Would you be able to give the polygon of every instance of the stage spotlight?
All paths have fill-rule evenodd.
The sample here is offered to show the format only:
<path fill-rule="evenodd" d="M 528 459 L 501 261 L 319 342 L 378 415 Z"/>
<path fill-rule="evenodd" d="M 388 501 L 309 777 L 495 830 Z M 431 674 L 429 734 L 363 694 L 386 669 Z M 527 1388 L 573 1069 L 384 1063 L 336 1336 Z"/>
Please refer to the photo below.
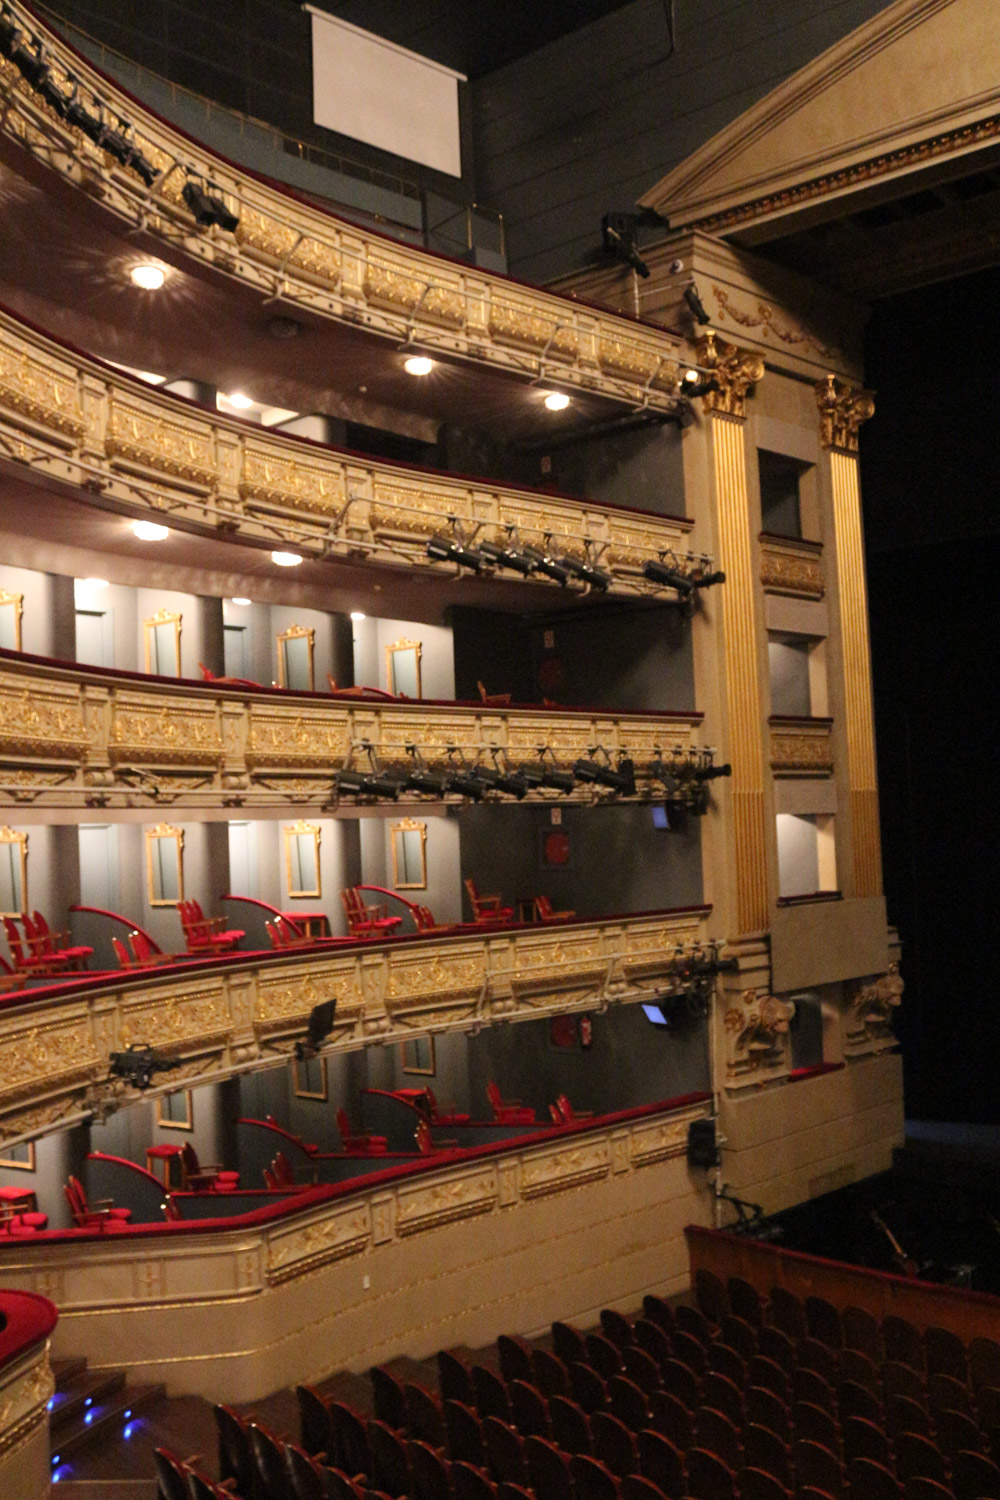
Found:
<path fill-rule="evenodd" d="M 482 552 L 467 545 L 459 539 L 439 536 L 434 536 L 426 543 L 427 556 L 434 561 L 453 562 L 478 574 L 484 567 L 486 559 Z"/>
<path fill-rule="evenodd" d="M 234 232 L 239 225 L 239 218 L 229 210 L 219 193 L 210 193 L 197 179 L 189 178 L 182 189 L 182 196 L 185 203 L 200 226 L 205 227 L 216 225 L 229 232 Z"/>
<path fill-rule="evenodd" d="M 46 73 L 37 86 L 37 90 L 40 95 L 53 111 L 61 118 L 66 119 L 70 96 L 61 90 L 47 68 Z"/>
<path fill-rule="evenodd" d="M 639 254 L 637 247 L 637 234 L 638 220 L 636 215 L 623 213 L 606 213 L 602 219 L 602 237 L 604 249 L 633 267 L 641 278 L 649 278 L 650 270 Z"/>
<path fill-rule="evenodd" d="M 337 1003 L 337 996 L 315 1006 L 310 1013 L 306 1038 L 295 1043 L 294 1054 L 297 1060 L 315 1057 L 323 1043 L 332 1031 Z"/>
<path fill-rule="evenodd" d="M 364 772 L 352 769 L 347 769 L 337 773 L 335 780 L 338 793 L 356 796 L 363 796 L 395 801 L 399 798 L 404 782 L 378 771 Z"/>
<path fill-rule="evenodd" d="M 18 32 L 7 54 L 31 87 L 37 89 L 50 70 L 40 49 L 36 52 L 29 51 L 29 39 L 22 33 Z"/>
<path fill-rule="evenodd" d="M 452 772 L 450 777 L 451 783 L 451 790 L 476 802 L 482 801 L 486 791 L 490 789 L 490 784 L 478 771 L 461 768 Z"/>
<path fill-rule="evenodd" d="M 690 399 L 700 398 L 712 392 L 718 392 L 721 388 L 718 381 L 715 377 L 700 379 L 696 371 L 689 371 L 681 385 L 681 394 Z"/>
<path fill-rule="evenodd" d="M 99 141 L 103 126 L 100 116 L 92 113 L 82 104 L 75 89 L 66 105 L 65 116 L 67 122 L 74 126 L 95 143 Z"/>
<path fill-rule="evenodd" d="M 694 597 L 695 585 L 692 578 L 661 560 L 649 560 L 643 564 L 643 574 L 650 581 L 664 587 L 671 587 L 686 601 Z"/>
<path fill-rule="evenodd" d="M 486 781 L 495 790 L 523 801 L 529 789 L 529 782 L 522 769 L 512 773 L 506 763 L 506 757 L 499 748 L 490 748 L 494 764 L 490 769 L 481 765 L 476 767 L 476 774 Z M 503 755 L 504 764 L 500 763 Z"/>
<path fill-rule="evenodd" d="M 701 300 L 696 287 L 693 282 L 684 289 L 683 296 L 685 303 L 695 319 L 699 324 L 706 325 L 712 321 Z"/>
<path fill-rule="evenodd" d="M 530 576 L 535 570 L 535 564 L 529 556 L 507 545 L 495 542 L 485 541 L 479 544 L 478 551 L 497 568 L 505 568 L 516 572 L 525 577 Z"/>
<path fill-rule="evenodd" d="M 367 774 L 361 771 L 353 769 L 345 769 L 337 773 L 335 780 L 336 786 L 339 793 L 353 796 L 364 795 L 368 778 Z"/>
<path fill-rule="evenodd" d="M 419 765 L 408 776 L 403 789 L 443 799 L 452 788 L 452 778 L 448 773 L 433 771 Z"/>
<path fill-rule="evenodd" d="M 585 784 L 596 784 L 610 789 L 623 796 L 635 796 L 636 790 L 634 763 L 630 758 L 620 757 L 616 767 L 608 763 L 602 763 L 593 758 L 579 759 L 573 765 L 573 775 L 576 780 Z"/>
<path fill-rule="evenodd" d="M 611 574 L 591 563 L 568 555 L 557 557 L 556 562 L 572 576 L 585 583 L 596 592 L 606 592 L 612 583 L 612 578 Z"/>
<path fill-rule="evenodd" d="M 570 579 L 570 570 L 561 563 L 557 561 L 546 552 L 534 547 L 527 546 L 522 549 L 522 554 L 526 560 L 530 561 L 535 572 L 540 573 L 565 587 Z"/>

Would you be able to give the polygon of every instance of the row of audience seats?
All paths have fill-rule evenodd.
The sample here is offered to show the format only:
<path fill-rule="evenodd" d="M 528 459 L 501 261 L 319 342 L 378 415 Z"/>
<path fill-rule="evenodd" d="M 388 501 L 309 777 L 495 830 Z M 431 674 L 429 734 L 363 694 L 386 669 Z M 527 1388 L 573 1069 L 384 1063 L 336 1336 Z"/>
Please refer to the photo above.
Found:
<path fill-rule="evenodd" d="M 8 915 L 3 917 L 3 926 L 15 973 L 45 977 L 87 967 L 87 962 L 94 950 L 89 946 L 71 944 L 68 932 L 53 932 L 42 914 L 37 911 L 31 913 L 21 913 L 19 917 Z"/>

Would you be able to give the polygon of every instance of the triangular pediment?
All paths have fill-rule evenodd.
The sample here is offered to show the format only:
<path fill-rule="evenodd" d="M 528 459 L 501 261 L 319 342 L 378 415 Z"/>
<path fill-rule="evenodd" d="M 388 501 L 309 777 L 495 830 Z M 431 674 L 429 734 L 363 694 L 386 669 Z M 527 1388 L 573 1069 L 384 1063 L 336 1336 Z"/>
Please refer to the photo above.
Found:
<path fill-rule="evenodd" d="M 1000 9 L 993 0 L 897 0 L 800 70 L 689 157 L 639 200 L 666 217 L 674 227 L 693 226 L 721 235 L 769 220 L 786 221 L 830 199 L 910 190 L 916 175 L 931 168 L 941 171 L 965 156 L 1000 146 Z"/>

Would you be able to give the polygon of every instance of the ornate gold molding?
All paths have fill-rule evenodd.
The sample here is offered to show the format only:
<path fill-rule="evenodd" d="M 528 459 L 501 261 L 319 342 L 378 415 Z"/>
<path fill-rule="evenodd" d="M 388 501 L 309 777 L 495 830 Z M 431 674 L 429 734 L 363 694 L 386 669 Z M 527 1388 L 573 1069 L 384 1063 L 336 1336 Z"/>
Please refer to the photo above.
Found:
<path fill-rule="evenodd" d="M 102 506 L 174 525 L 197 525 L 268 545 L 285 540 L 294 550 L 333 560 L 363 558 L 382 567 L 442 568 L 427 559 L 427 538 L 452 527 L 477 528 L 480 540 L 506 541 L 511 527 L 525 544 L 543 546 L 548 535 L 558 547 L 584 555 L 588 537 L 613 573 L 611 593 L 650 596 L 642 565 L 667 550 L 682 552 L 693 523 L 684 519 L 637 512 L 510 487 L 412 471 L 234 422 L 158 393 L 77 354 L 71 364 L 64 347 L 0 312 L 0 372 L 32 367 L 32 414 L 28 421 L 18 380 L 0 384 L 0 432 L 8 457 L 49 476 L 57 459 L 60 478 L 86 495 L 99 492 Z M 82 414 L 69 443 L 62 415 L 68 405 Z M 559 585 L 535 573 L 527 584 L 556 590 Z"/>
<path fill-rule="evenodd" d="M 25 31 L 41 40 L 54 82 L 68 91 L 68 75 L 79 82 L 81 94 L 104 100 L 108 117 L 130 121 L 130 141 L 162 176 L 149 188 L 43 101 L 8 60 L 0 59 L 5 104 L 0 129 L 74 189 L 98 195 L 103 207 L 152 237 L 269 296 L 319 315 L 531 378 L 546 377 L 620 401 L 664 411 L 677 410 L 681 344 L 664 330 L 536 288 L 512 285 L 508 280 L 364 230 L 240 170 L 156 117 L 91 68 L 36 16 L 13 2 L 13 14 Z M 187 172 L 215 184 L 240 221 L 234 235 L 199 232 L 180 194 Z M 142 464 L 161 461 L 165 452 L 144 419 L 114 437 L 123 458 Z M 191 453 L 189 478 L 199 484 L 200 454 Z M 71 436 L 80 417 L 66 408 Z M 24 384 L 14 381 L 20 400 L 29 400 Z"/>
<path fill-rule="evenodd" d="M 861 424 L 871 418 L 875 410 L 874 393 L 851 385 L 832 374 L 828 374 L 825 379 L 816 383 L 815 389 L 821 422 L 821 442 L 824 448 L 834 448 L 855 454 L 858 449 L 858 434 Z"/>
<path fill-rule="evenodd" d="M 264 956 L 252 966 L 213 965 L 190 975 L 131 974 L 47 1000 L 42 1010 L 28 1000 L 10 1003 L 0 1013 L 0 1135 L 7 1139 L 39 1128 L 94 1101 L 106 1084 L 108 1054 L 138 1040 L 151 1043 L 182 1064 L 182 1073 L 170 1073 L 166 1092 L 183 1082 L 209 1082 L 238 1068 L 264 1064 L 290 1052 L 316 1004 L 333 992 L 338 996 L 336 1023 L 328 1046 L 331 1051 L 355 1050 L 374 1037 L 398 1041 L 419 1031 L 463 1029 L 473 1022 L 527 1019 L 568 1010 L 648 1000 L 655 987 L 671 984 L 674 953 L 704 943 L 708 908 L 595 921 L 556 933 L 525 930 L 350 947 L 281 959 Z M 631 959 L 642 960 L 642 981 L 625 978 Z"/>
<path fill-rule="evenodd" d="M 827 776 L 832 774 L 834 766 L 830 722 L 803 720 L 793 723 L 781 723 L 771 719 L 770 724 L 770 766 L 777 775 Z"/>
<path fill-rule="evenodd" d="M 417 701 L 371 701 L 271 693 L 250 696 L 220 684 L 171 688 L 168 679 L 150 679 L 148 687 L 134 686 L 85 668 L 49 668 L 9 658 L 0 663 L 0 809 L 21 803 L 66 808 L 91 806 L 197 808 L 247 806 L 330 808 L 333 770 L 347 761 L 353 743 L 367 740 L 385 765 L 408 765 L 407 745 L 418 746 L 427 764 L 444 763 L 448 747 L 457 746 L 472 763 L 481 757 L 492 765 L 491 748 L 502 749 L 511 761 L 535 761 L 540 744 L 549 746 L 559 765 L 569 765 L 596 744 L 631 755 L 639 771 L 640 795 L 651 795 L 654 784 L 643 781 L 644 769 L 659 753 L 686 752 L 696 744 L 699 714 L 655 716 L 473 706 L 436 707 Z M 530 792 L 532 801 L 559 799 L 561 793 Z M 581 786 L 571 799 L 588 801 L 593 794 Z"/>
<path fill-rule="evenodd" d="M 764 377 L 765 367 L 763 356 L 756 351 L 745 349 L 721 339 L 714 330 L 710 329 L 695 342 L 697 361 L 719 384 L 721 390 L 708 392 L 703 399 L 704 410 L 721 412 L 741 419 L 746 417 L 745 403 L 752 386 Z"/>
<path fill-rule="evenodd" d="M 806 550 L 791 540 L 786 542 L 769 536 L 762 536 L 760 541 L 761 551 L 761 582 L 767 592 L 809 599 L 821 599 L 825 591 L 822 557 L 812 550 Z"/>

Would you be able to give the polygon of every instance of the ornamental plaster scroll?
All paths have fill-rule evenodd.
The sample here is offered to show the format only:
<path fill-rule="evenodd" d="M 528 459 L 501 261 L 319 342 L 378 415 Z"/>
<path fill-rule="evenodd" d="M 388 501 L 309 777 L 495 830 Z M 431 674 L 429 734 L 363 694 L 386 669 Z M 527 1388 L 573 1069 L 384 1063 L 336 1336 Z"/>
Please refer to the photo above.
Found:
<path fill-rule="evenodd" d="M 764 358 L 758 352 L 740 347 L 724 340 L 710 328 L 696 342 L 697 363 L 719 384 L 719 391 L 709 391 L 703 398 L 703 409 L 741 418 L 746 417 L 746 400 L 756 382 L 763 378 L 765 371 Z"/>
<path fill-rule="evenodd" d="M 749 1074 L 776 1070 L 785 1062 L 786 1039 L 795 1011 L 794 1003 L 754 989 L 747 989 L 725 1013 L 723 1019 L 727 1043 L 727 1073 L 730 1081 L 737 1081 Z"/>
<path fill-rule="evenodd" d="M 0 1460 L 10 1453 L 47 1420 L 47 1404 L 55 1389 L 47 1345 L 40 1348 L 26 1369 L 24 1359 L 18 1359 L 12 1367 L 10 1374 L 0 1378 Z"/>
<path fill-rule="evenodd" d="M 828 374 L 825 379 L 816 383 L 815 389 L 821 424 L 821 442 L 824 448 L 856 453 L 858 449 L 858 435 L 861 424 L 873 416 L 875 409 L 875 393 L 851 385 L 832 374 Z"/>
<path fill-rule="evenodd" d="M 811 334 L 799 328 L 778 322 L 781 313 L 773 304 L 759 299 L 751 312 L 745 311 L 734 302 L 731 294 L 726 288 L 713 283 L 712 287 L 721 315 L 742 327 L 752 330 L 760 329 L 762 338 L 774 337 L 789 346 L 803 344 L 816 352 L 825 359 L 834 359 L 841 351 L 823 344 Z"/>
<path fill-rule="evenodd" d="M 904 986 L 898 963 L 893 962 L 886 973 L 873 979 L 856 981 L 848 987 L 846 998 L 845 1051 L 849 1056 L 881 1051 L 896 1044 L 892 1026 L 893 1013 L 901 1004 Z"/>

